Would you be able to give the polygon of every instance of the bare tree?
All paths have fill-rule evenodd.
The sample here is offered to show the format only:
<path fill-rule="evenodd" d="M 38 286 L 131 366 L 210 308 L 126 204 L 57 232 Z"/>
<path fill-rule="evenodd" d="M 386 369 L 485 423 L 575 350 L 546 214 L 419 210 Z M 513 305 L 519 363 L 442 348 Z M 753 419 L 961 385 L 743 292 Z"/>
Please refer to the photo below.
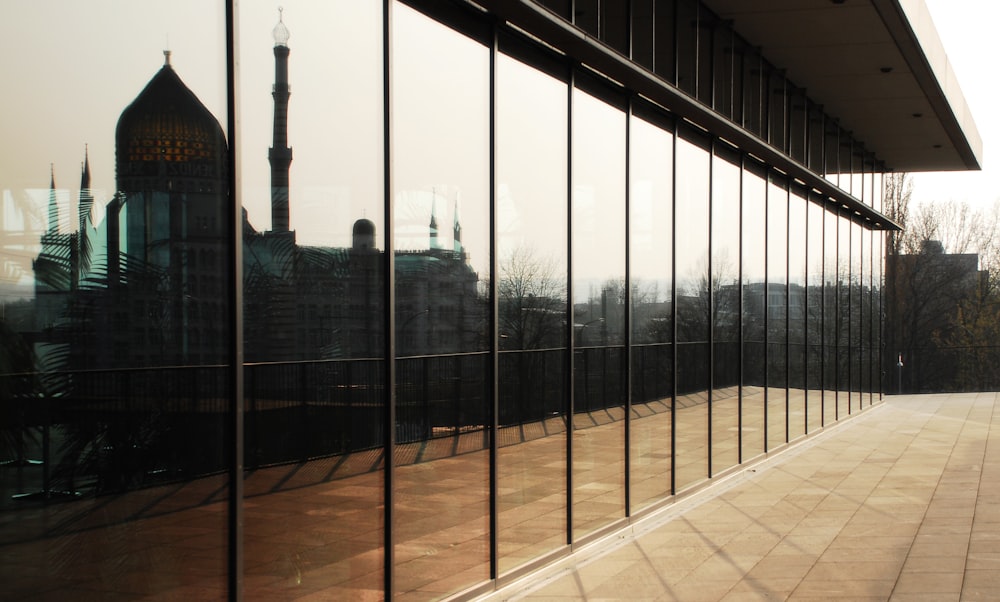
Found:
<path fill-rule="evenodd" d="M 509 349 L 535 349 L 564 344 L 564 324 L 566 307 L 565 292 L 565 274 L 560 278 L 555 261 L 551 258 L 539 257 L 534 249 L 522 246 L 512 250 L 500 260 L 498 281 L 499 313 L 498 318 L 503 347 Z"/>

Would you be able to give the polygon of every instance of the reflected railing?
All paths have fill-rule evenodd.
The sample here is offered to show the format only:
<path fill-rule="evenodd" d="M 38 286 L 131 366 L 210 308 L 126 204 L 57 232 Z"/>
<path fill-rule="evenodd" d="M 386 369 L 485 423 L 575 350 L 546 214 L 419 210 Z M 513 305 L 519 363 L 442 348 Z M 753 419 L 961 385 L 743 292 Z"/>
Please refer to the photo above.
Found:
<path fill-rule="evenodd" d="M 13 393 L 3 408 L 7 492 L 13 467 L 38 473 L 15 493 L 63 491 L 80 494 L 111 493 L 216 474 L 226 471 L 228 417 L 231 409 L 226 365 L 4 375 L 5 390 Z M 250 470 L 360 452 L 380 453 L 384 443 L 384 360 L 365 358 L 246 364 L 245 369 L 245 468 Z M 474 444 L 454 446 L 454 454 L 487 449 L 492 415 L 489 351 L 470 353 L 396 358 L 396 442 L 401 445 L 443 438 L 476 435 Z M 597 346 L 574 349 L 574 412 L 607 414 L 619 421 L 624 414 L 605 411 L 622 405 L 627 356 L 631 360 L 632 406 L 656 403 L 657 411 L 669 410 L 673 386 L 670 378 L 674 349 L 670 344 L 639 344 L 627 351 L 624 346 Z M 557 421 L 566 427 L 568 354 L 565 348 L 500 351 L 498 361 L 500 446 L 544 436 L 546 429 L 509 428 Z M 708 397 L 699 391 L 677 391 L 689 401 Z M 686 366 L 703 377 L 695 380 L 708 382 L 707 366 Z M 377 461 L 366 470 L 380 469 Z"/>

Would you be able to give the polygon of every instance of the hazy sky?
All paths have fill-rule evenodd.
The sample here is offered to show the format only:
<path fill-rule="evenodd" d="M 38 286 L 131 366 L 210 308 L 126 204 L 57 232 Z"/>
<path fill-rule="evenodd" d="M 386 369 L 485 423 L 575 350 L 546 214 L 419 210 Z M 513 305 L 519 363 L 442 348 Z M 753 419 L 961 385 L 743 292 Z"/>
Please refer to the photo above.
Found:
<path fill-rule="evenodd" d="M 88 145 L 98 205 L 114 192 L 114 129 L 119 115 L 163 64 L 162 50 L 170 48 L 175 71 L 225 126 L 224 16 L 220 4 L 198 0 L 153 1 L 103 0 L 53 2 L 13 0 L 4 3 L 4 17 L 0 22 L 0 81 L 6 82 L 0 132 L 0 238 L 7 231 L 44 229 L 50 162 L 54 167 L 67 228 L 74 210 L 84 145 Z M 289 144 L 293 147 L 291 220 L 303 243 L 349 245 L 350 223 L 362 216 L 381 222 L 381 57 L 379 3 L 350 0 L 281 0 L 291 34 Z M 1000 198 L 996 183 L 1000 170 L 990 145 L 1000 134 L 1000 123 L 992 106 L 1000 94 L 989 45 L 1000 17 L 1000 4 L 975 0 L 926 0 L 985 144 L 983 172 L 916 175 L 915 201 L 959 199 L 983 207 Z M 270 227 L 267 150 L 270 145 L 273 67 L 271 29 L 277 21 L 277 3 L 249 2 L 240 4 L 240 98 L 244 203 L 259 230 Z M 449 243 L 454 198 L 459 198 L 467 244 L 483 244 L 473 232 L 483 232 L 481 175 L 461 170 L 447 181 L 413 182 L 438 196 L 438 222 Z M 426 86 L 428 103 L 436 93 L 452 99 L 465 93 L 462 84 L 483 91 L 482 82 L 457 82 L 458 87 Z M 423 207 L 432 195 L 424 191 L 410 197 Z M 11 209 L 17 205 L 35 207 L 29 216 Z M 433 52 L 419 43 L 412 44 L 413 53 Z M 484 261 L 485 250 L 475 249 L 475 262 Z M 414 215 L 414 224 L 424 223 L 424 215 Z"/>
<path fill-rule="evenodd" d="M 944 47 L 975 120 L 983 141 L 983 171 L 977 172 L 926 173 L 914 175 L 914 202 L 928 202 L 953 200 L 967 202 L 974 207 L 989 207 L 1000 198 L 1000 158 L 995 141 L 1000 140 L 1000 122 L 995 107 L 1000 97 L 1000 80 L 996 73 L 996 51 L 995 46 L 996 24 L 1000 22 L 1000 3 L 981 0 L 925 0 Z"/>

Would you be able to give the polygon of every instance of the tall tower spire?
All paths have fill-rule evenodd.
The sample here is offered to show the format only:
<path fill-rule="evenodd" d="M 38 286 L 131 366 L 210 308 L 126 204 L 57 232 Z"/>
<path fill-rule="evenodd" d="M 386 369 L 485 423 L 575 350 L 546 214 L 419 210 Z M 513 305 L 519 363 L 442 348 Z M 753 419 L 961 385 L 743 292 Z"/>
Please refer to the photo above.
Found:
<path fill-rule="evenodd" d="M 288 101 L 290 94 L 288 82 L 288 63 L 289 49 L 287 44 L 290 34 L 283 22 L 283 9 L 279 7 L 279 21 L 272 31 L 275 43 L 273 51 L 275 59 L 275 78 L 272 94 L 274 101 L 273 140 L 268 156 L 271 167 L 272 232 L 289 232 L 289 167 L 292 160 L 292 149 L 288 147 L 287 124 Z"/>
<path fill-rule="evenodd" d="M 86 222 L 89 217 L 93 203 L 93 197 L 91 189 L 91 176 L 89 162 L 89 148 L 85 145 L 85 159 L 82 166 L 78 214 L 79 222 L 79 232 L 84 233 L 86 226 Z"/>
<path fill-rule="evenodd" d="M 454 207 L 453 238 L 454 252 L 459 254 L 463 252 L 463 249 L 461 239 L 461 227 L 459 219 L 459 212 L 458 208 L 459 202 L 458 196 L 456 196 Z"/>
<path fill-rule="evenodd" d="M 440 244 L 438 238 L 438 229 L 436 217 L 436 192 L 432 192 L 432 203 L 429 227 L 429 248 L 432 250 L 440 249 Z"/>
<path fill-rule="evenodd" d="M 48 208 L 48 215 L 47 232 L 53 234 L 57 233 L 59 228 L 59 213 L 57 201 L 56 188 L 54 180 L 54 164 L 50 164 L 50 190 Z"/>

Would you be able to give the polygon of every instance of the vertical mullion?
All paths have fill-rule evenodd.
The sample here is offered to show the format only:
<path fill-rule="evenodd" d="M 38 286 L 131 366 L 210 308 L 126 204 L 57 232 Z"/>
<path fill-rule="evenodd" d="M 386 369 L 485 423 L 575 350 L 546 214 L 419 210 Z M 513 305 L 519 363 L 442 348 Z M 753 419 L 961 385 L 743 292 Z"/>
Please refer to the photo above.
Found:
<path fill-rule="evenodd" d="M 784 361 L 783 378 L 785 406 L 785 444 L 791 440 L 790 431 L 790 384 L 791 356 L 790 349 L 791 345 L 790 326 L 791 301 L 790 265 L 791 195 L 793 182 L 790 178 L 786 178 L 784 200 L 785 205 L 784 220 L 785 229 L 784 278 L 785 293 L 784 298 Z M 790 105 L 786 89 L 786 113 L 785 124 L 790 127 Z M 790 143 L 786 143 L 786 148 L 790 149 Z M 791 127 L 786 128 L 787 133 Z"/>
<path fill-rule="evenodd" d="M 229 193 L 228 220 L 230 226 L 228 255 L 230 279 L 227 294 L 230 311 L 229 370 L 232 409 L 229 417 L 230 445 L 227 540 L 227 580 L 229 600 L 238 601 L 243 599 L 243 484 L 244 430 L 243 346 L 242 234 L 241 190 L 237 188 L 239 164 L 236 159 L 239 140 L 236 97 L 237 83 L 236 62 L 237 40 L 237 7 L 235 1 L 226 2 L 226 22 L 227 120 L 230 148 L 227 160 Z"/>
<path fill-rule="evenodd" d="M 737 405 L 738 414 L 737 437 L 737 464 L 743 464 L 743 393 L 744 371 L 744 357 L 745 343 L 744 336 L 743 275 L 744 221 L 744 185 L 746 169 L 746 153 L 740 153 L 740 162 L 739 205 L 739 237 L 737 277 L 740 292 L 737 300 L 738 324 L 739 332 L 738 336 L 739 346 L 738 358 L 739 364 L 738 368 Z"/>
<path fill-rule="evenodd" d="M 496 86 L 498 51 L 498 30 L 494 21 L 491 32 L 489 88 L 489 158 L 490 284 L 490 305 L 489 328 L 490 356 L 489 373 L 491 392 L 491 424 L 489 430 L 489 535 L 490 579 L 497 579 L 499 571 L 498 548 L 498 455 L 499 377 L 498 296 L 497 220 L 496 193 Z"/>
<path fill-rule="evenodd" d="M 392 0 L 383 0 L 383 190 L 385 249 L 383 260 L 384 336 L 384 409 L 383 485 L 384 507 L 383 544 L 383 587 L 386 600 L 392 598 L 394 583 L 394 470 L 395 424 L 396 420 L 395 307 L 394 242 L 392 190 L 392 179 L 393 171 L 391 141 L 391 25 Z"/>
<path fill-rule="evenodd" d="M 679 134 L 679 127 L 675 121 L 673 135 L 671 141 L 673 146 L 671 156 L 672 165 L 671 194 L 671 298 L 671 392 L 671 436 L 670 440 L 671 456 L 670 491 L 671 495 L 676 495 L 677 449 L 676 441 L 677 437 L 677 357 L 678 353 L 677 326 L 677 292 L 676 271 L 677 263 L 676 259 L 677 251 L 676 237 L 677 227 L 677 168 L 677 138 Z M 677 4 L 675 1 L 675 34 L 676 32 L 676 8 Z"/>
<path fill-rule="evenodd" d="M 715 368 L 715 346 L 714 342 L 715 326 L 714 311 L 715 296 L 712 284 L 713 268 L 713 245 L 714 171 L 716 156 L 716 138 L 711 138 L 709 145 L 709 169 L 708 212 L 709 222 L 708 245 L 708 314 L 707 335 L 709 355 L 708 360 L 709 365 L 708 376 L 709 376 L 707 402 L 707 442 L 708 446 L 707 461 L 707 477 L 711 478 L 713 474 L 713 419 Z"/>
<path fill-rule="evenodd" d="M 632 308 L 631 281 L 630 269 L 631 265 L 631 221 L 630 202 L 631 180 L 631 132 L 633 105 L 633 98 L 630 94 L 626 101 L 625 154 L 625 265 L 624 316 L 623 320 L 625 351 L 624 355 L 625 395 L 624 454 L 624 487 L 625 517 L 631 517 L 631 481 L 630 477 L 631 459 L 632 381 L 631 377 L 632 365 L 632 334 L 631 330 Z M 631 24 L 631 1 L 629 20 Z"/>
<path fill-rule="evenodd" d="M 566 219 L 567 229 L 567 306 L 566 310 L 567 320 L 567 336 L 566 405 L 567 412 L 566 425 L 567 430 L 566 445 L 566 463 L 567 545 L 573 544 L 573 443 L 575 396 L 574 380 L 575 376 L 575 337 L 573 293 L 573 256 L 572 252 L 573 234 L 573 126 L 574 119 L 573 108 L 573 99 L 576 75 L 575 68 L 571 66 L 568 79 L 567 96 L 567 215 Z"/>
<path fill-rule="evenodd" d="M 770 327 L 769 304 L 770 266 L 768 259 L 770 252 L 769 238 L 771 222 L 770 218 L 771 188 L 771 180 L 772 173 L 769 168 L 764 175 L 765 180 L 764 209 L 764 295 L 763 344 L 763 373 L 764 392 L 763 405 L 763 445 L 765 454 L 769 451 L 769 405 L 770 389 L 769 384 L 770 368 L 769 361 L 770 351 L 769 346 L 770 338 L 769 325 Z"/>

